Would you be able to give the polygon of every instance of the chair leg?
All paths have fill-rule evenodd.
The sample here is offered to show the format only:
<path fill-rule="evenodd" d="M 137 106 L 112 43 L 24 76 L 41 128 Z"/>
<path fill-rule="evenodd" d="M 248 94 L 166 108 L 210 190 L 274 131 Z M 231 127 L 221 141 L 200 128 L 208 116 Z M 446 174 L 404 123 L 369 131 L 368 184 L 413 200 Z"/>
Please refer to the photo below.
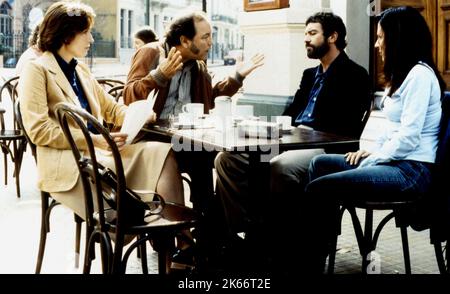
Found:
<path fill-rule="evenodd" d="M 79 268 L 80 252 L 81 234 L 81 228 L 83 220 L 83 219 L 78 216 L 79 215 L 74 214 L 74 218 L 76 225 L 76 229 L 75 248 L 75 268 Z"/>
<path fill-rule="evenodd" d="M 434 243 L 435 254 L 440 274 L 446 274 L 446 275 L 450 274 L 449 261 L 448 241 L 445 241 L 445 243 L 443 247 L 442 244 L 440 240 L 436 240 Z"/>
<path fill-rule="evenodd" d="M 148 274 L 147 256 L 147 249 L 146 251 L 147 242 L 144 242 L 139 246 L 139 250 L 136 251 L 140 252 L 140 256 L 142 268 L 143 274 Z M 141 238 L 145 238 L 145 236 L 141 236 Z"/>
<path fill-rule="evenodd" d="M 124 274 L 126 271 L 126 262 L 124 263 L 122 259 L 123 250 L 124 244 L 124 235 L 117 231 L 114 233 L 116 234 L 116 238 L 114 248 L 113 261 L 112 259 L 111 272 L 113 274 Z"/>
<path fill-rule="evenodd" d="M 405 273 L 410 275 L 411 273 L 410 257 L 408 240 L 407 231 L 407 227 L 405 226 L 403 226 L 399 229 L 401 230 L 401 234 L 403 249 L 404 258 L 405 268 Z"/>
<path fill-rule="evenodd" d="M 4 169 L 5 173 L 4 176 L 4 182 L 6 186 L 7 184 L 7 180 L 8 170 L 7 155 L 8 154 L 4 153 Z"/>
<path fill-rule="evenodd" d="M 338 235 L 336 234 L 334 239 L 332 243 L 330 245 L 329 252 L 328 265 L 327 274 L 334 274 L 335 261 L 336 253 L 336 249 L 337 245 Z"/>
<path fill-rule="evenodd" d="M 110 273 L 112 257 L 112 252 L 111 243 L 109 238 L 108 233 L 103 232 L 99 234 L 100 241 L 99 239 L 100 245 L 101 255 L 102 271 L 105 275 Z"/>
<path fill-rule="evenodd" d="M 366 270 L 369 264 L 369 260 L 367 258 L 369 253 L 373 251 L 374 250 L 372 242 L 373 220 L 373 210 L 371 209 L 366 209 L 365 219 L 363 243 L 363 247 L 361 249 L 362 253 L 362 272 L 363 274 L 367 273 Z"/>
<path fill-rule="evenodd" d="M 95 240 L 96 236 L 93 233 L 88 235 L 86 231 L 86 237 L 85 252 L 85 257 L 83 269 L 83 274 L 89 274 L 91 269 L 92 257 L 91 253 L 95 251 Z M 87 232 L 88 230 L 88 226 L 86 226 L 86 230 Z"/>
<path fill-rule="evenodd" d="M 17 146 L 17 142 L 15 141 L 13 141 L 13 152 L 14 170 L 14 174 L 16 185 L 17 197 L 19 198 L 21 197 L 20 190 L 20 176 L 21 156 L 19 155 L 19 151 Z"/>
<path fill-rule="evenodd" d="M 38 274 L 41 272 L 41 269 L 44 255 L 46 242 L 46 239 L 49 227 L 47 221 L 47 213 L 49 206 L 49 202 L 48 204 L 49 199 L 47 195 L 45 193 L 41 192 L 41 226 L 40 239 L 39 248 L 36 267 L 35 269 L 35 273 Z"/>
<path fill-rule="evenodd" d="M 334 238 L 330 244 L 329 251 L 328 265 L 327 274 L 334 274 L 334 270 L 336 253 L 338 238 L 338 237 L 341 233 L 341 226 L 343 215 L 346 209 L 344 206 L 340 206 L 342 207 L 338 208 L 338 213 L 336 223 L 336 227 L 335 231 Z"/>
<path fill-rule="evenodd" d="M 161 236 L 161 235 L 156 237 L 153 241 L 154 243 L 155 249 L 158 253 L 158 274 L 161 275 L 165 275 L 170 273 L 171 257 L 170 259 L 169 248 L 173 248 L 173 237 L 167 236 Z"/>
<path fill-rule="evenodd" d="M 93 231 L 91 227 L 86 224 L 85 231 L 85 241 L 86 239 L 85 248 L 85 256 L 83 268 L 83 274 L 89 274 L 90 272 L 91 264 L 93 259 L 95 259 L 95 250 L 94 245 L 91 245 L 91 238 L 93 238 L 92 233 Z"/>

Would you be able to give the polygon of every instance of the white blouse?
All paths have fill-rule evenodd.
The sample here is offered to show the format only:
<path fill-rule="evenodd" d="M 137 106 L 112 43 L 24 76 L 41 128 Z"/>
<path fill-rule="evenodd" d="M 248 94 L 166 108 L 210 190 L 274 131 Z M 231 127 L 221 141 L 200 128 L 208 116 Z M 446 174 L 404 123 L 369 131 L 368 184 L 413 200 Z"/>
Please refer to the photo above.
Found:
<path fill-rule="evenodd" d="M 434 163 L 438 144 L 438 140 L 439 126 L 442 113 L 441 104 L 441 92 L 438 80 L 434 72 L 427 64 L 421 62 L 413 67 L 398 90 L 390 97 L 386 95 L 383 99 L 382 105 L 382 109 L 388 121 L 387 127 L 383 129 L 377 141 L 377 147 L 371 155 L 361 162 L 360 167 L 371 166 L 383 162 L 387 162 L 395 160 L 412 160 L 424 162 Z"/>

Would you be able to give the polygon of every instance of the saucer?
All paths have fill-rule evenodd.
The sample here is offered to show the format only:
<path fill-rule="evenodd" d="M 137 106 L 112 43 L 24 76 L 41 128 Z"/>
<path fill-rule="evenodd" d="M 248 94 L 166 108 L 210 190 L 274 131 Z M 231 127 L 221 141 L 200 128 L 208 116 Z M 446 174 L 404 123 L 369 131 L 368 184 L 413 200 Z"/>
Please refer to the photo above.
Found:
<path fill-rule="evenodd" d="M 284 133 L 290 133 L 297 127 L 293 126 L 289 126 L 288 128 L 283 128 L 282 131 Z"/>

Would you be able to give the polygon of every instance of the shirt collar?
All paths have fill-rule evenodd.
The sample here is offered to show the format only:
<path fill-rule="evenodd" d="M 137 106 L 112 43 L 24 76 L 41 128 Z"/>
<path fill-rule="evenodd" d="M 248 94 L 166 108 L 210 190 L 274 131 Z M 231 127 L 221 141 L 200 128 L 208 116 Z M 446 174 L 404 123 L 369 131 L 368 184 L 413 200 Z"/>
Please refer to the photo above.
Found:
<path fill-rule="evenodd" d="M 323 72 L 323 68 L 321 64 L 319 65 L 317 70 L 316 73 L 315 78 L 322 77 L 320 78 L 325 78 L 328 74 L 328 73 L 332 71 L 348 58 L 347 54 L 343 51 L 335 58 L 335 59 L 330 65 L 328 69 L 324 74 Z"/>
<path fill-rule="evenodd" d="M 63 71 L 66 75 L 74 72 L 76 67 L 78 63 L 78 61 L 74 58 L 68 63 L 61 57 L 56 53 L 55 52 L 55 57 L 59 65 Z"/>
<path fill-rule="evenodd" d="M 324 73 L 323 70 L 323 69 L 322 65 L 319 65 L 316 71 L 315 77 L 316 79 L 318 78 L 322 78 L 326 77 L 326 75 L 328 71 Z"/>

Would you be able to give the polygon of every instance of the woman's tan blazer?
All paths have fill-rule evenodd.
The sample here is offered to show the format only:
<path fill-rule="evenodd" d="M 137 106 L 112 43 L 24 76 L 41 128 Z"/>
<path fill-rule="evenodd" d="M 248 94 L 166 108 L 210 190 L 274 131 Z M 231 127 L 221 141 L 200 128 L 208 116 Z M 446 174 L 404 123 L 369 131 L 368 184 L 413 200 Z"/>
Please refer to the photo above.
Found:
<path fill-rule="evenodd" d="M 60 192 L 67 191 L 74 187 L 78 179 L 79 175 L 75 161 L 69 144 L 65 137 L 56 117 L 55 107 L 58 103 L 67 102 L 81 106 L 76 95 L 52 53 L 46 52 L 40 57 L 27 65 L 21 75 L 19 82 L 19 96 L 22 115 L 25 128 L 31 139 L 37 146 L 38 188 L 44 191 L 51 192 Z M 93 115 L 100 121 L 104 120 L 119 126 L 122 124 L 127 106 L 117 104 L 112 97 L 107 94 L 91 74 L 86 65 L 80 63 L 76 66 L 76 71 L 90 106 Z M 74 138 L 80 149 L 86 149 L 86 145 L 80 129 L 74 133 Z"/>

